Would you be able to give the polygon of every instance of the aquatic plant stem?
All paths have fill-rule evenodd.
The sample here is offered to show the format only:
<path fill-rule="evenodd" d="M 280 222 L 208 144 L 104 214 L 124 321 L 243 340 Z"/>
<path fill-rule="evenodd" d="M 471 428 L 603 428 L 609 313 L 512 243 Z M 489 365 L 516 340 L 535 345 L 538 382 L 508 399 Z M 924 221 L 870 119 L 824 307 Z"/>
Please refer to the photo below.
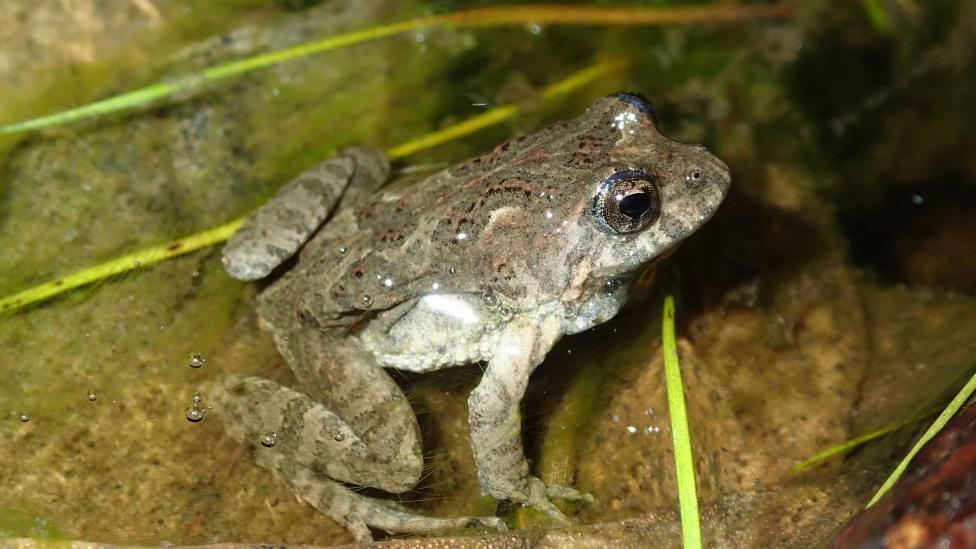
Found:
<path fill-rule="evenodd" d="M 664 299 L 662 329 L 662 347 L 668 402 L 669 414 L 673 440 L 683 545 L 684 549 L 700 549 L 702 545 L 694 466 L 679 360 L 675 340 L 675 309 L 673 295 L 667 295 Z"/>
<path fill-rule="evenodd" d="M 350 32 L 223 64 L 167 82 L 162 82 L 57 113 L 0 126 L 0 135 L 51 127 L 137 107 L 224 79 L 290 60 L 431 27 L 469 28 L 514 25 L 558 25 L 572 24 L 629 26 L 642 25 L 709 24 L 726 24 L 759 19 L 780 19 L 792 16 L 793 8 L 787 4 L 764 4 L 746 5 L 724 4 L 695 6 L 639 8 L 549 4 L 486 7 L 428 16 Z"/>
<path fill-rule="evenodd" d="M 976 389 L 976 372 L 963 387 L 923 434 L 882 485 L 864 508 L 869 508 L 879 501 L 884 494 L 893 486 L 904 472 L 910 462 L 923 446 L 929 442 L 948 422 L 965 403 Z"/>
<path fill-rule="evenodd" d="M 225 241 L 240 226 L 244 218 L 239 218 L 214 228 L 163 244 L 134 252 L 24 290 L 12 295 L 0 298 L 0 314 L 7 313 L 50 298 L 70 290 L 159 262 Z M 392 158 L 401 158 L 464 136 L 501 122 L 516 115 L 519 111 L 519 106 L 510 104 L 491 109 L 479 115 L 391 148 L 387 154 Z M 624 66 L 622 61 L 594 65 L 577 72 L 543 89 L 540 95 L 543 99 L 548 100 L 573 92 L 599 77 Z"/>

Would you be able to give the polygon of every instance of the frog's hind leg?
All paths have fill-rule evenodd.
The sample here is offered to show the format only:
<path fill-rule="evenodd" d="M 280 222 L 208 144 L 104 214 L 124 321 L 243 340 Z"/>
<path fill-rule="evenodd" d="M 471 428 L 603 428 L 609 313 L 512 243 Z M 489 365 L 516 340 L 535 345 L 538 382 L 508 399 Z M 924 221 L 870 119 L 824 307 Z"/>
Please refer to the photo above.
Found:
<path fill-rule="evenodd" d="M 414 514 L 387 501 L 364 496 L 344 486 L 342 482 L 373 487 L 394 493 L 408 490 L 418 481 L 423 468 L 420 435 L 415 416 L 406 397 L 385 371 L 374 363 L 371 356 L 350 340 L 327 337 L 321 331 L 305 328 L 285 336 L 275 336 L 276 343 L 302 384 L 304 393 L 261 378 L 248 378 L 228 384 L 217 395 L 230 433 L 236 438 L 256 443 L 264 433 L 275 431 L 278 442 L 271 448 L 257 447 L 258 461 L 315 507 L 346 526 L 361 539 L 366 525 L 393 532 L 427 532 L 474 525 L 501 528 L 498 518 L 435 518 Z"/>
<path fill-rule="evenodd" d="M 245 220 L 244 224 L 231 236 L 223 251 L 224 268 L 232 277 L 244 280 L 253 280 L 265 277 L 276 267 L 294 254 L 326 220 L 351 183 L 373 190 L 385 180 L 389 171 L 389 164 L 382 152 L 365 148 L 351 148 L 342 151 L 304 172 L 281 188 L 276 196 L 262 206 Z"/>
<path fill-rule="evenodd" d="M 467 517 L 435 518 L 412 513 L 396 503 L 363 495 L 341 483 L 315 473 L 310 469 L 277 453 L 269 452 L 258 452 L 257 461 L 260 465 L 273 472 L 275 476 L 316 509 L 341 524 L 360 542 L 369 542 L 373 540 L 369 526 L 393 533 L 426 533 L 472 527 L 499 529 L 505 528 L 500 519 L 493 517 Z"/>

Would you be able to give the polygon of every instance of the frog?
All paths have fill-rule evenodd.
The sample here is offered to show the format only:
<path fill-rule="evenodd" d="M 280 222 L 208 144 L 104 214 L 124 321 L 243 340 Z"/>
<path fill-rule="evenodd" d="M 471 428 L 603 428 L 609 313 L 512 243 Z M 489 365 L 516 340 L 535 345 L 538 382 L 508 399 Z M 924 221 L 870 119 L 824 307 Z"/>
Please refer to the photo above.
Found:
<path fill-rule="evenodd" d="M 659 132 L 656 111 L 647 99 L 632 92 L 599 97 L 581 116 L 502 143 L 490 151 L 408 184 L 388 183 L 391 163 L 382 152 L 366 147 L 345 148 L 295 178 L 245 220 L 223 248 L 223 267 L 231 277 L 247 281 L 268 279 L 256 298 L 257 317 L 298 381 L 295 389 L 261 377 L 229 377 L 216 395 L 228 433 L 254 446 L 256 461 L 316 509 L 340 523 L 360 542 L 373 540 L 373 529 L 396 533 L 429 533 L 465 527 L 505 529 L 499 517 L 432 517 L 415 512 L 387 498 L 362 493 L 357 486 L 397 494 L 413 488 L 423 473 L 423 448 L 416 415 L 390 371 L 426 372 L 473 363 L 483 364 L 483 373 L 467 400 L 472 452 L 482 493 L 500 500 L 533 507 L 560 523 L 569 520 L 553 501 L 592 499 L 574 487 L 546 483 L 530 471 L 521 436 L 520 405 L 530 377 L 558 340 L 608 321 L 626 304 L 632 281 L 655 266 L 715 213 L 730 187 L 729 167 L 702 146 L 672 141 Z"/>

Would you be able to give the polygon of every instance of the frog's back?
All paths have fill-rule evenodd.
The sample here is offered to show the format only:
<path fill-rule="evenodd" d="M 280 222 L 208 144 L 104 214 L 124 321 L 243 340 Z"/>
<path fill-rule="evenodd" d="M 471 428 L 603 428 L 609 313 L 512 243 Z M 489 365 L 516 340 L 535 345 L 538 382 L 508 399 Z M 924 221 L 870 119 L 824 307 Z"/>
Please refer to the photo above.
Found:
<path fill-rule="evenodd" d="M 528 294 L 523 276 L 558 230 L 558 221 L 572 214 L 561 210 L 572 206 L 576 201 L 563 200 L 565 180 L 590 179 L 587 162 L 580 160 L 582 148 L 602 146 L 603 139 L 592 138 L 584 144 L 572 143 L 572 154 L 566 154 L 567 140 L 577 138 L 558 123 L 537 134 L 505 142 L 491 151 L 433 175 L 416 184 L 382 191 L 360 204 L 351 204 L 343 215 L 351 217 L 357 229 L 337 238 L 327 225 L 311 247 L 318 251 L 303 256 L 296 270 L 308 284 L 302 283 L 312 294 L 304 302 L 313 306 L 314 316 L 324 321 L 388 308 L 429 293 L 480 293 L 490 289 L 518 300 Z"/>

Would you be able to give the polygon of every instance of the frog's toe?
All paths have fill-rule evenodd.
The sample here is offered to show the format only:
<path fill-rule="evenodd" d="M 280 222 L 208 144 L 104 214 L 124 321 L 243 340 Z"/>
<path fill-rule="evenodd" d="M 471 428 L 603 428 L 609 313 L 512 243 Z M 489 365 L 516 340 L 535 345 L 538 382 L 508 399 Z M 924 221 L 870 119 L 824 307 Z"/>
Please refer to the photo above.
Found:
<path fill-rule="evenodd" d="M 340 522 L 350 533 L 358 544 L 369 544 L 373 542 L 374 538 L 371 531 L 365 522 L 358 520 L 345 520 Z"/>
<path fill-rule="evenodd" d="M 493 529 L 501 531 L 507 530 L 507 527 L 502 519 L 495 517 L 469 517 L 468 521 L 465 525 L 466 528 L 487 529 Z"/>
<path fill-rule="evenodd" d="M 551 498 L 558 498 L 573 501 L 580 501 L 588 504 L 592 504 L 596 501 L 593 495 L 574 488 L 557 484 L 547 484 L 547 495 Z"/>
<path fill-rule="evenodd" d="M 562 523 L 569 523 L 569 518 L 550 501 L 549 489 L 542 480 L 535 477 L 530 477 L 529 484 L 529 489 L 525 497 L 522 502 L 538 509 L 547 515 L 553 520 Z"/>

